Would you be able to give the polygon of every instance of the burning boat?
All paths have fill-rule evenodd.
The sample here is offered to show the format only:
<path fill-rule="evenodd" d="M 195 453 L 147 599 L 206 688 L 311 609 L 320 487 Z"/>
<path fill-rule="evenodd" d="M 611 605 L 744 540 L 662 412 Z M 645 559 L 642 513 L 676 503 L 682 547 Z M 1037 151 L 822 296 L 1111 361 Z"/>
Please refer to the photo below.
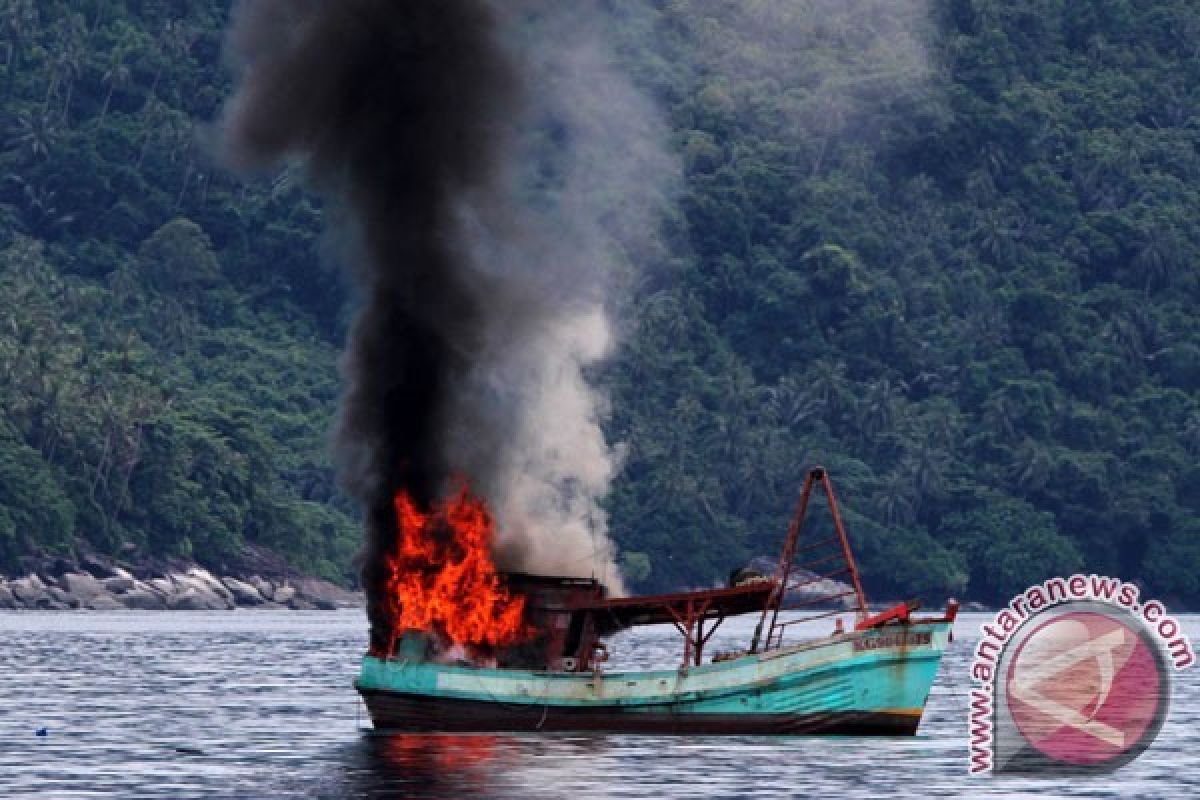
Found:
<path fill-rule="evenodd" d="M 618 731 L 665 733 L 777 734 L 915 734 L 958 607 L 952 599 L 940 616 L 917 617 L 913 601 L 871 615 L 827 472 L 818 466 L 808 473 L 784 543 L 777 576 L 737 573 L 730 587 L 664 595 L 611 598 L 597 580 L 498 573 L 478 547 L 431 555 L 437 537 L 422 536 L 440 524 L 477 537 L 488 530 L 485 510 L 464 494 L 435 520 L 398 501 L 397 512 L 405 534 L 393 566 L 396 603 L 393 634 L 364 657 L 356 684 L 377 730 L 430 731 Z M 646 671 L 607 671 L 608 637 L 631 626 L 673 624 L 682 638 L 682 658 L 678 668 Z M 760 616 L 746 648 L 705 658 L 705 646 L 725 619 L 742 613 Z M 804 538 L 805 520 L 814 490 L 823 491 L 832 517 L 832 531 Z M 833 632 L 821 639 L 790 641 L 787 630 L 798 623 L 837 617 Z M 845 577 L 844 590 L 817 596 L 795 592 L 805 585 Z M 413 572 L 406 560 L 413 548 L 424 548 L 420 564 L 444 561 L 436 574 Z M 846 630 L 841 616 L 853 611 L 854 626 Z M 810 613 L 781 617 L 781 612 L 798 610 Z"/>

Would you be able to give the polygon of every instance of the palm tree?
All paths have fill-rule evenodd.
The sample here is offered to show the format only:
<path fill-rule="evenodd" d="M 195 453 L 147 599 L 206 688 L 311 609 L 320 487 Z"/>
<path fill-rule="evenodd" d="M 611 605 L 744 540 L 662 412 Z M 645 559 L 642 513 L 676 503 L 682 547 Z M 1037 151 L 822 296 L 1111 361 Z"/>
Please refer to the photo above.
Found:
<path fill-rule="evenodd" d="M 79 15 L 72 15 L 68 34 L 61 54 L 58 60 L 63 82 L 65 83 L 66 92 L 63 104 L 62 115 L 63 121 L 69 124 L 70 112 L 76 82 L 86 66 L 87 51 L 83 18 Z"/>
<path fill-rule="evenodd" d="M 15 73 L 21 66 L 26 41 L 31 32 L 38 25 L 38 14 L 35 0 L 0 0 L 0 25 L 6 38 L 6 48 L 5 65 L 7 77 L 6 82 L 6 96 L 11 94 Z"/>
<path fill-rule="evenodd" d="M 1015 437 L 1021 410 L 1008 393 L 1001 391 L 993 394 L 985 401 L 983 417 L 987 427 L 1001 433 L 1007 438 L 1011 439 Z"/>
<path fill-rule="evenodd" d="M 1187 419 L 1183 427 L 1181 440 L 1188 453 L 1194 456 L 1200 456 L 1200 412 L 1193 412 Z"/>
<path fill-rule="evenodd" d="M 1041 491 L 1049 482 L 1054 466 L 1054 459 L 1048 447 L 1026 438 L 1009 470 L 1009 474 L 1019 488 L 1028 492 Z"/>
<path fill-rule="evenodd" d="M 766 408 L 769 419 L 776 424 L 790 428 L 802 422 L 810 416 L 811 411 L 807 394 L 796 376 L 789 374 L 782 377 L 777 385 L 767 390 L 766 397 Z"/>
<path fill-rule="evenodd" d="M 1143 273 L 1146 291 L 1167 287 L 1178 273 L 1184 261 L 1179 240 L 1174 227 L 1166 222 L 1157 219 L 1146 234 L 1131 264 Z"/>
<path fill-rule="evenodd" d="M 15 131 L 10 141 L 15 145 L 14 149 L 19 152 L 23 151 L 30 161 L 48 157 L 59 138 L 59 121 L 56 113 L 46 109 L 18 113 Z"/>
<path fill-rule="evenodd" d="M 102 76 L 102 81 L 107 87 L 107 91 L 98 120 L 103 123 L 109 110 L 112 98 L 116 90 L 126 88 L 132 80 L 132 70 L 126 62 L 127 53 L 122 49 L 116 49 L 111 55 L 109 64 Z"/>
<path fill-rule="evenodd" d="M 167 115 L 161 134 L 162 142 L 167 146 L 169 162 L 174 163 L 179 160 L 181 152 L 187 154 L 189 164 L 192 147 L 195 142 L 195 123 L 187 114 L 177 111 L 173 111 Z"/>
<path fill-rule="evenodd" d="M 886 376 L 869 385 L 867 391 L 857 404 L 856 412 L 859 436 L 864 440 L 868 440 L 892 427 L 894 422 L 898 405 L 903 395 L 905 384 L 901 381 L 899 385 L 894 384 Z"/>
<path fill-rule="evenodd" d="M 1024 221 L 1019 219 L 1012 223 L 1001 212 L 994 210 L 983 212 L 982 217 L 972 234 L 981 250 L 989 256 L 996 265 L 1007 266 L 1016 252 L 1015 244 L 1023 235 Z"/>
<path fill-rule="evenodd" d="M 999 142 L 993 140 L 985 143 L 982 148 L 981 156 L 986 170 L 993 179 L 1004 176 L 1010 171 L 1008 158 L 1004 148 Z"/>
<path fill-rule="evenodd" d="M 157 89 L 164 71 L 169 62 L 181 60 L 189 54 L 198 37 L 198 33 L 191 28 L 188 24 L 180 20 L 168 20 L 159 34 L 156 41 L 156 46 L 159 56 L 154 76 L 147 97 L 147 104 L 155 100 Z"/>
<path fill-rule="evenodd" d="M 824 418 L 828 421 L 838 418 L 849 400 L 848 382 L 846 376 L 846 364 L 826 357 L 816 361 L 808 373 L 808 381 L 807 394 L 812 403 L 819 407 Z"/>
<path fill-rule="evenodd" d="M 183 177 L 176 201 L 176 209 L 180 208 L 189 183 L 194 175 L 195 159 L 195 124 L 187 114 L 171 108 L 160 101 L 155 100 L 143 109 L 143 113 L 148 114 L 154 122 L 146 125 L 146 129 L 135 165 L 140 170 L 153 144 L 162 144 L 167 150 L 167 158 L 172 164 L 179 160 L 181 152 L 186 155 L 183 170 Z"/>
<path fill-rule="evenodd" d="M 765 456 L 768 443 L 755 436 L 746 457 L 742 458 L 731 473 L 732 480 L 728 485 L 733 496 L 729 506 L 736 515 L 746 517 L 770 503 L 772 499 L 778 497 L 776 476 L 780 473 L 772 469 Z"/>
<path fill-rule="evenodd" d="M 909 524 L 915 521 L 917 506 L 914 487 L 911 479 L 900 471 L 892 471 L 875 493 L 873 499 L 875 505 L 879 510 L 885 524 Z"/>
<path fill-rule="evenodd" d="M 137 299 L 140 287 L 136 270 L 131 263 L 125 263 L 113 270 L 108 277 L 108 286 L 118 306 L 123 307 Z"/>
<path fill-rule="evenodd" d="M 85 37 L 87 28 L 81 15 L 71 14 L 62 25 L 56 27 L 54 32 L 53 53 L 50 60 L 49 79 L 43 103 L 43 109 L 48 109 L 50 101 L 65 84 L 66 92 L 63 107 L 63 116 L 65 120 L 71 103 L 75 81 L 83 71 L 86 55 Z"/>
<path fill-rule="evenodd" d="M 946 482 L 946 474 L 950 466 L 948 453 L 927 441 L 923 441 L 913 450 L 908 453 L 901 465 L 901 471 L 906 474 L 915 490 L 914 494 L 917 499 L 917 505 L 926 498 L 940 497 L 944 493 Z"/>
<path fill-rule="evenodd" d="M 56 229 L 66 225 L 74 220 L 74 215 L 61 213 L 56 206 L 57 193 L 43 185 L 27 182 L 19 176 L 13 176 L 10 180 L 20 187 L 23 201 L 23 209 L 29 232 L 43 237 Z"/>
<path fill-rule="evenodd" d="M 130 497 L 129 487 L 132 475 L 141 460 L 145 429 L 165 407 L 161 402 L 161 398 L 156 398 L 146 395 L 135 395 L 125 410 L 126 433 L 122 457 L 116 466 L 119 470 L 119 478 L 115 493 L 115 512 L 119 513 L 129 507 Z"/>
<path fill-rule="evenodd" d="M 1125 365 L 1130 371 L 1137 371 L 1144 368 L 1148 350 L 1141 331 L 1133 318 L 1127 314 L 1119 313 L 1109 321 L 1105 337 L 1116 344 L 1116 349 Z"/>

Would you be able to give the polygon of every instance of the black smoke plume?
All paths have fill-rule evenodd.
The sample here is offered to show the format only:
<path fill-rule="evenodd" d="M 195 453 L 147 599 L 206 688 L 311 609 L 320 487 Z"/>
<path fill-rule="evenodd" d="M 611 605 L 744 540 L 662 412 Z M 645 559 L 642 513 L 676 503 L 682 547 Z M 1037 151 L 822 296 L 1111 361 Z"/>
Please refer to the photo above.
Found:
<path fill-rule="evenodd" d="M 343 360 L 347 383 L 336 442 L 343 482 L 365 506 L 367 534 L 364 574 L 374 635 L 378 635 L 377 593 L 386 552 L 397 531 L 391 499 L 400 486 L 427 508 L 439 498 L 457 465 L 447 463 L 448 404 L 455 385 L 463 381 L 482 351 L 490 312 L 477 275 L 471 275 L 456 207 L 465 196 L 484 197 L 496 191 L 498 160 L 519 102 L 515 69 L 498 42 L 492 11 L 478 0 L 257 0 L 239 6 L 231 33 L 231 48 L 241 67 L 241 84 L 225 115 L 225 148 L 234 166 L 256 169 L 293 156 L 305 161 L 315 187 L 352 217 L 360 254 L 353 259 L 363 300 Z"/>
<path fill-rule="evenodd" d="M 632 281 L 678 171 L 657 112 L 618 68 L 603 42 L 608 5 L 582 0 L 246 0 L 236 10 L 229 43 L 240 81 L 223 117 L 224 157 L 236 168 L 259 171 L 289 160 L 305 164 L 311 183 L 332 205 L 330 216 L 347 248 L 361 302 L 342 363 L 346 384 L 335 445 L 342 483 L 364 504 L 367 531 L 363 573 L 375 645 L 388 633 L 379 591 L 397 531 L 391 501 L 401 487 L 426 507 L 443 497 L 460 475 L 488 502 L 498 519 L 497 563 L 502 569 L 597 577 L 621 591 L 601 500 L 617 469 L 621 450 L 608 444 L 601 429 L 607 403 L 584 376 L 611 351 L 611 306 Z"/>

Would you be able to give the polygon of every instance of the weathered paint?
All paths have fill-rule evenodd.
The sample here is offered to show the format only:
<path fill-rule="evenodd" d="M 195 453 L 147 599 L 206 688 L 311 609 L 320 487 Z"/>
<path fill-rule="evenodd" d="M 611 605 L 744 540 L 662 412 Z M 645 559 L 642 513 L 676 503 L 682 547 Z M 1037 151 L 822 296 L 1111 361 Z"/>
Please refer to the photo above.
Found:
<path fill-rule="evenodd" d="M 949 622 L 929 622 L 843 634 L 775 651 L 679 670 L 577 674 L 495 669 L 365 658 L 356 686 L 363 695 L 377 727 L 469 730 L 540 729 L 683 730 L 766 732 L 797 732 L 844 729 L 848 732 L 915 732 L 947 641 Z"/>

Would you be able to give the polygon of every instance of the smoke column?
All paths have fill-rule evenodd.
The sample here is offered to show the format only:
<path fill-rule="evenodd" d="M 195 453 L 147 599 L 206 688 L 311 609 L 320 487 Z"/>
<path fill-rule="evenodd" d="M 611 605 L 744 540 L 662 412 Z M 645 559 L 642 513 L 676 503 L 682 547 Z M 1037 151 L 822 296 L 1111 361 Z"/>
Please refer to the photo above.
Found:
<path fill-rule="evenodd" d="M 224 157 L 235 168 L 260 171 L 291 159 L 305 164 L 312 186 L 331 202 L 361 301 L 342 363 L 346 386 L 335 439 L 341 481 L 366 511 L 365 583 L 373 638 L 382 634 L 378 595 L 385 559 L 398 533 L 391 499 L 400 487 L 425 507 L 437 502 L 461 475 L 495 510 L 499 526 L 497 557 L 500 568 L 602 577 L 620 589 L 613 552 L 598 503 L 620 460 L 600 429 L 605 403 L 583 377 L 611 348 L 608 306 L 629 260 L 617 252 L 635 241 L 658 197 L 658 175 L 668 182 L 672 167 L 656 143 L 662 133 L 652 109 L 611 66 L 588 32 L 586 2 L 565 11 L 553 0 L 492 4 L 483 0 L 247 0 L 236 8 L 228 43 L 240 80 L 221 121 Z M 624 161 L 612 168 L 604 159 L 620 154 Z M 545 141 L 545 129 L 557 131 L 556 143 Z M 526 55 L 532 34 L 542 42 Z"/>

